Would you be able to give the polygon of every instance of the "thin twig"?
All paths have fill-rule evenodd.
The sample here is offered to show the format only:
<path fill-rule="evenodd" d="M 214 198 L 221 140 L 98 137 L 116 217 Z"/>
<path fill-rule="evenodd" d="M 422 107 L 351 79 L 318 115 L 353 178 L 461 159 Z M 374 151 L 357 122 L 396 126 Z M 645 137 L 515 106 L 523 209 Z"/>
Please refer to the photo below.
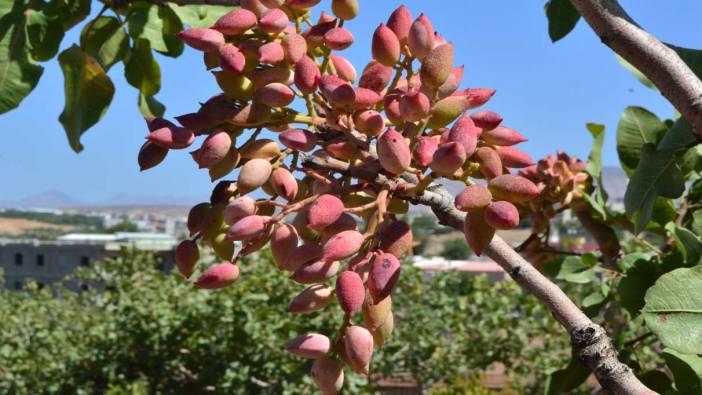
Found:
<path fill-rule="evenodd" d="M 644 340 L 653 335 L 653 332 L 648 332 L 633 339 L 628 341 L 623 344 L 623 348 L 631 348 L 638 343 Z"/>

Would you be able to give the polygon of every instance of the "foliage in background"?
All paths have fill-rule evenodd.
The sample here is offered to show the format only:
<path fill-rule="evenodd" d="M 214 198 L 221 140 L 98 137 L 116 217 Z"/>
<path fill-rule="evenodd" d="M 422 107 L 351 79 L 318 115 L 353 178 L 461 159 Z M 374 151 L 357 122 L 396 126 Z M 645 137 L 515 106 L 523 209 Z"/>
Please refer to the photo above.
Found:
<path fill-rule="evenodd" d="M 75 214 L 65 213 L 57 214 L 52 212 L 30 211 L 26 211 L 14 209 L 6 209 L 4 210 L 0 210 L 0 217 L 5 218 L 12 218 L 32 220 L 60 225 L 71 225 L 89 228 L 97 228 L 102 226 L 102 221 L 99 217 L 80 214 Z"/>
<path fill-rule="evenodd" d="M 140 229 L 138 225 L 134 223 L 127 220 L 123 220 L 123 221 L 107 228 L 105 230 L 106 233 L 125 232 L 138 232 Z"/>
<path fill-rule="evenodd" d="M 107 73 L 116 63 L 123 62 L 126 81 L 139 91 L 135 101 L 142 115 L 162 116 L 166 107 L 154 98 L 160 89 L 160 67 L 153 53 L 175 58 L 183 52 L 183 44 L 174 36 L 185 27 L 208 27 L 219 17 L 233 8 L 210 5 L 193 5 L 159 4 L 143 1 L 118 1 L 68 0 L 46 1 L 22 0 L 1 0 L 0 8 L 0 69 L 5 70 L 0 81 L 0 115 L 15 108 L 36 86 L 43 73 L 43 67 L 40 63 L 52 60 L 56 55 L 64 76 L 65 107 L 59 118 L 66 132 L 71 149 L 79 153 L 83 148 L 79 138 L 84 132 L 98 122 L 107 110 L 114 95 L 114 85 Z M 80 41 L 59 52 L 65 33 L 82 23 Z M 86 21 L 94 4 L 102 7 L 94 18 Z"/>
<path fill-rule="evenodd" d="M 447 259 L 454 260 L 462 260 L 467 259 L 473 254 L 466 244 L 464 239 L 461 237 L 458 238 L 450 239 L 444 242 L 443 246 L 443 250 L 441 255 Z"/>
<path fill-rule="evenodd" d="M 0 393 L 128 393 L 142 388 L 143 393 L 236 393 L 297 394 L 313 388 L 308 374 L 310 361 L 305 363 L 283 351 L 284 344 L 295 334 L 332 328 L 342 310 L 330 308 L 312 315 L 294 315 L 286 312 L 290 299 L 302 288 L 281 277 L 265 251 L 261 258 L 249 258 L 240 264 L 245 274 L 236 285 L 214 293 L 196 289 L 177 275 L 158 272 L 159 263 L 147 253 L 130 252 L 95 267 L 94 272 L 82 271 L 77 278 L 107 287 L 103 292 L 88 291 L 77 294 L 59 287 L 55 298 L 48 289 L 17 292 L 0 289 Z M 459 388 L 493 362 L 505 362 L 512 387 L 540 393 L 545 373 L 564 363 L 568 356 L 567 336 L 536 299 L 523 292 L 512 282 L 489 283 L 485 278 L 444 273 L 425 281 L 422 273 L 405 265 L 397 291 L 393 295 L 396 323 L 393 337 L 373 363 L 371 379 L 409 374 L 424 388 L 440 383 L 456 383 Z M 347 372 L 348 393 L 374 393 L 373 387 L 355 373 Z"/>
<path fill-rule="evenodd" d="M 452 228 L 448 227 L 439 224 L 436 218 L 432 215 L 423 214 L 414 217 L 411 222 L 410 226 L 412 231 L 413 238 L 418 244 L 413 247 L 413 253 L 417 255 L 421 255 L 426 251 L 427 244 L 432 236 L 450 233 L 456 231 Z"/>
<path fill-rule="evenodd" d="M 140 229 L 138 225 L 125 219 L 121 222 L 109 227 L 105 227 L 104 221 L 101 217 L 75 213 L 61 213 L 37 211 L 28 211 L 13 209 L 0 210 L 0 218 L 21 219 L 36 221 L 47 224 L 58 225 L 64 225 L 60 229 L 50 228 L 41 228 L 41 224 L 37 224 L 37 228 L 25 231 L 20 234 L 0 234 L 3 238 L 37 239 L 42 240 L 53 240 L 69 231 L 77 233 L 104 233 L 127 232 L 138 232 Z"/>

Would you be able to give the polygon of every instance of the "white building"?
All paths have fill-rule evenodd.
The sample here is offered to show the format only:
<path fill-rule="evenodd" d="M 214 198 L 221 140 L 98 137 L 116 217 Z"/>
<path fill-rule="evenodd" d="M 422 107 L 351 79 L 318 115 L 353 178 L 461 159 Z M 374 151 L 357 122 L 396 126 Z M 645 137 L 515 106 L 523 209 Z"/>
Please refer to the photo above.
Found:
<path fill-rule="evenodd" d="M 34 279 L 39 286 L 47 285 L 61 280 L 80 266 L 87 266 L 111 257 L 116 257 L 122 248 L 129 247 L 156 252 L 162 258 L 165 270 L 173 267 L 175 260 L 174 251 L 177 241 L 172 235 L 153 233 L 139 233 L 122 232 L 113 234 L 68 234 L 60 237 L 55 241 L 0 239 L 0 265 L 3 269 L 6 288 L 21 289 L 28 279 Z"/>

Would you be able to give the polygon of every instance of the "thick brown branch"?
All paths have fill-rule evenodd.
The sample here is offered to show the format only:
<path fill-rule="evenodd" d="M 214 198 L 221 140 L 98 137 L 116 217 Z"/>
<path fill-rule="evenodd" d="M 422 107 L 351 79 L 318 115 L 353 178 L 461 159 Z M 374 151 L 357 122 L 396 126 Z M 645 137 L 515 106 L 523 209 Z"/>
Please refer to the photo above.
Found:
<path fill-rule="evenodd" d="M 616 349 L 603 328 L 590 320 L 568 297 L 560 288 L 537 270 L 502 239 L 496 235 L 484 253 L 498 264 L 520 285 L 539 299 L 570 334 L 573 353 L 580 361 L 594 372 L 600 383 L 604 388 L 616 394 L 656 394 L 638 380 L 629 367 L 619 361 Z M 442 185 L 432 184 L 422 195 L 408 198 L 411 203 L 430 207 L 441 223 L 454 228 L 462 232 L 465 214 L 454 207 L 454 199 Z M 326 156 L 310 156 L 303 159 L 303 164 L 307 166 L 341 172 L 366 181 L 385 184 L 392 181 L 380 174 L 352 166 L 345 162 Z M 401 177 L 409 182 L 416 182 L 416 176 L 405 173 Z"/>
<path fill-rule="evenodd" d="M 637 25 L 616 0 L 571 0 L 571 2 L 604 43 L 634 66 L 645 75 L 689 122 L 699 139 L 702 140 L 702 82 L 681 59 L 676 52 Z"/>
<path fill-rule="evenodd" d="M 616 349 L 603 328 L 590 320 L 568 297 L 560 288 L 537 270 L 500 237 L 495 235 L 491 243 L 483 253 L 501 266 L 514 280 L 544 303 L 554 316 L 570 333 L 573 353 L 584 364 L 594 372 L 601 385 L 606 389 L 616 394 L 656 394 L 638 380 L 629 367 L 619 361 Z M 464 214 L 455 208 L 452 197 L 444 188 L 440 187 L 432 191 L 425 192 L 422 196 L 412 199 L 414 203 L 430 206 L 441 223 L 462 231 Z"/>

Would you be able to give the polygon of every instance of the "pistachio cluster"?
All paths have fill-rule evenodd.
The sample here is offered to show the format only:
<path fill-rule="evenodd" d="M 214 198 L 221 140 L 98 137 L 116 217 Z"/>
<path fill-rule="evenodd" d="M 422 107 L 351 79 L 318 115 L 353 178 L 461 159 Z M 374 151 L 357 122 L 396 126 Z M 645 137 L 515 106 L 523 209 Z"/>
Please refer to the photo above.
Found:
<path fill-rule="evenodd" d="M 591 187 L 591 178 L 585 171 L 587 163 L 558 150 L 555 156 L 549 155 L 545 158 L 538 161 L 536 165 L 530 166 L 521 170 L 519 175 L 531 181 L 537 186 L 539 193 L 536 198 L 528 202 L 525 209 L 531 213 L 534 232 L 541 232 L 551 219 L 561 211 L 571 206 L 572 203 L 579 201 L 582 197 Z"/>
<path fill-rule="evenodd" d="M 337 394 L 343 383 L 343 367 L 368 376 L 374 345 L 381 348 L 392 332 L 391 294 L 400 273 L 400 258 L 411 251 L 412 234 L 408 225 L 396 217 L 407 211 L 408 201 L 423 194 L 433 181 L 441 178 L 464 181 L 468 188 L 456 198 L 456 207 L 467 212 L 466 239 L 478 254 L 489 244 L 495 229 L 511 229 L 520 223 L 516 204 L 525 204 L 540 194 L 537 186 L 526 178 L 512 174 L 510 169 L 530 167 L 534 160 L 514 146 L 526 140 L 520 133 L 502 125 L 502 116 L 489 110 L 466 113 L 490 100 L 495 90 L 479 88 L 460 89 L 464 67 L 454 67 L 454 46 L 435 31 L 430 19 L 422 13 L 415 19 L 403 5 L 373 32 L 371 59 L 359 75 L 351 62 L 336 53 L 352 45 L 355 37 L 343 25 L 358 14 L 358 0 L 332 0 L 333 15 L 322 12 L 315 23 L 310 10 L 320 0 L 241 0 L 241 7 L 221 17 L 211 28 L 188 29 L 178 37 L 191 47 L 204 53 L 204 63 L 223 91 L 204 102 L 196 111 L 175 118 L 180 126 L 162 118 L 146 120 L 150 133 L 138 156 L 142 171 L 160 164 L 169 151 L 191 147 L 201 135 L 204 140 L 190 154 L 199 168 L 206 169 L 213 181 L 235 174 L 234 179 L 218 181 L 210 200 L 192 207 L 187 221 L 191 238 L 180 243 L 176 252 L 178 268 L 187 279 L 194 275 L 199 257 L 198 240 L 208 243 L 223 262 L 206 269 L 193 284 L 201 288 L 216 289 L 230 285 L 241 275 L 237 260 L 268 245 L 280 270 L 289 273 L 292 281 L 308 286 L 289 305 L 290 313 L 311 314 L 337 300 L 346 317 L 333 340 L 321 333 L 307 333 L 290 341 L 285 349 L 294 355 L 315 359 L 311 374 L 322 393 Z M 487 185 L 476 183 L 473 179 L 487 179 Z"/>

